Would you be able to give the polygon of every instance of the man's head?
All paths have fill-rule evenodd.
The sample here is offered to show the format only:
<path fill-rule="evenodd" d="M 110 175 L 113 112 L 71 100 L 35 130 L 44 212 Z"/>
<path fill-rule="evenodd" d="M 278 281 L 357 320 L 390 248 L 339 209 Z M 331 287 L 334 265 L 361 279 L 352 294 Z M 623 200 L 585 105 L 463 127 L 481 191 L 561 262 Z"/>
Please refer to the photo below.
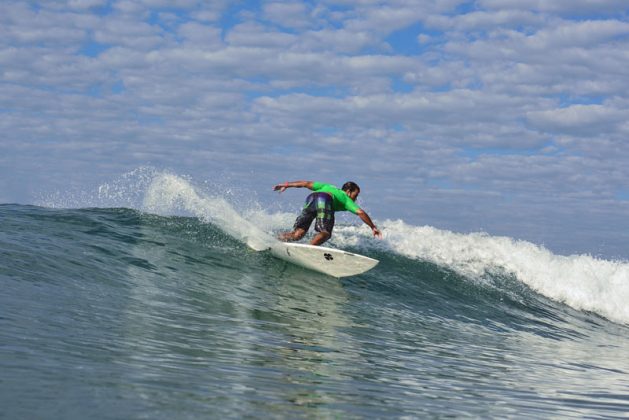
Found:
<path fill-rule="evenodd" d="M 356 183 L 349 181 L 342 186 L 342 190 L 345 191 L 348 196 L 354 201 L 356 200 L 360 192 L 360 188 L 359 187 Z"/>

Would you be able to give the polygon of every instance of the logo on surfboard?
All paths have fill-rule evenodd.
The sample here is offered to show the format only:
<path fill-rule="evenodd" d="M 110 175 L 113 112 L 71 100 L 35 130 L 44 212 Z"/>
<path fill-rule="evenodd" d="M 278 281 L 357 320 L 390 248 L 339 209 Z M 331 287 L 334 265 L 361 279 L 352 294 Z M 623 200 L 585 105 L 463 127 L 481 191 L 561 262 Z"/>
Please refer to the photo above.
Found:
<path fill-rule="evenodd" d="M 334 259 L 332 255 L 333 254 L 328 253 L 324 253 L 324 258 L 329 261 L 333 260 Z"/>

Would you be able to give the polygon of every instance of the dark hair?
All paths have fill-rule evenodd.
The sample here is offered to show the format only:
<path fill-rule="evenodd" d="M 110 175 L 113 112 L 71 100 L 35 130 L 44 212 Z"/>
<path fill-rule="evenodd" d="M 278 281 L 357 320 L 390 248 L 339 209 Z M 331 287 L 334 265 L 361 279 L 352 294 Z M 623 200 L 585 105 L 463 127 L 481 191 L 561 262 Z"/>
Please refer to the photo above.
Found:
<path fill-rule="evenodd" d="M 356 183 L 349 181 L 342 186 L 342 190 L 344 191 L 348 191 L 350 192 L 358 190 L 360 193 L 360 188 Z"/>

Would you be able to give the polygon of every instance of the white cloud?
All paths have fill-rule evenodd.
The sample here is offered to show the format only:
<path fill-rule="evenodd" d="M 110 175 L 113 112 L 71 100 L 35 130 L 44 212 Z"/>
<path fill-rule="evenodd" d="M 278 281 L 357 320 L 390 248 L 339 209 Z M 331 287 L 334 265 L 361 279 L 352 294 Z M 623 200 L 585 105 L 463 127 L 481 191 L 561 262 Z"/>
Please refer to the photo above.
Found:
<path fill-rule="evenodd" d="M 426 13 L 425 9 L 419 3 L 408 7 L 383 6 L 375 8 L 370 8 L 354 18 L 346 21 L 346 26 L 349 30 L 358 32 L 365 31 L 387 34 L 393 31 L 405 28 L 409 25 L 420 20 Z"/>
<path fill-rule="evenodd" d="M 96 7 L 103 7 L 107 5 L 107 0 L 70 0 L 68 3 L 68 7 L 76 9 L 88 9 Z"/>
<path fill-rule="evenodd" d="M 594 134 L 612 132 L 616 130 L 618 124 L 629 120 L 629 110 L 621 110 L 608 107 L 601 105 L 574 105 L 569 107 L 565 108 L 533 112 L 527 114 L 528 119 L 536 126 L 545 130 L 553 132 L 569 133 L 576 136 L 590 136 Z"/>
<path fill-rule="evenodd" d="M 557 13 L 571 15 L 582 15 L 590 13 L 617 13 L 626 10 L 627 3 L 623 0 L 556 0 L 552 1 L 540 0 L 479 0 L 478 4 L 485 8 L 496 9 L 507 9 L 532 10 L 542 12 Z"/>
<path fill-rule="evenodd" d="M 351 31 L 344 29 L 323 29 L 316 31 L 311 31 L 304 34 L 299 45 L 300 49 L 308 51 L 325 51 L 343 53 L 357 53 L 370 46 L 376 45 L 384 49 L 385 45 L 377 36 L 367 31 Z"/>
<path fill-rule="evenodd" d="M 310 16 L 306 5 L 302 3 L 290 2 L 291 3 L 272 2 L 264 5 L 263 10 L 264 18 L 283 27 L 303 30 L 313 26 L 313 22 Z"/>
<path fill-rule="evenodd" d="M 183 37 L 187 42 L 198 45 L 202 48 L 212 49 L 216 49 L 222 46 L 221 32 L 221 28 L 201 24 L 193 22 L 189 22 L 181 25 L 178 31 L 179 35 Z"/>
<path fill-rule="evenodd" d="M 445 30 L 469 31 L 482 30 L 494 30 L 501 27 L 532 27 L 530 28 L 542 27 L 545 23 L 544 17 L 529 11 L 515 10 L 499 10 L 497 11 L 476 11 L 461 15 L 432 15 L 425 19 L 425 23 L 430 27 Z"/>
<path fill-rule="evenodd" d="M 36 2 L 6 1 L 0 4 L 0 119 L 2 153 L 4 188 L 14 192 L 62 185 L 69 179 L 78 184 L 148 164 L 171 168 L 203 179 L 220 170 L 255 186 L 294 176 L 345 178 L 345 171 L 372 183 L 374 195 L 396 200 L 401 193 L 415 212 L 392 206 L 381 217 L 406 216 L 452 226 L 513 227 L 508 214 L 523 214 L 523 226 L 535 226 L 537 216 L 549 223 L 566 218 L 566 226 L 587 222 L 587 211 L 604 215 L 615 204 L 617 221 L 626 209 L 614 198 L 615 191 L 629 189 L 629 146 L 625 141 L 629 133 L 628 22 L 620 2 L 609 0 L 594 1 L 476 1 L 468 13 L 456 12 L 463 1 L 375 1 L 271 2 L 252 9 L 246 3 L 150 0 L 122 1 L 75 0 L 68 2 Z M 467 205 L 475 209 L 463 218 L 459 209 Z M 11 200 L 30 200 L 26 193 Z M 524 228 L 512 236 L 527 234 Z"/>
<path fill-rule="evenodd" d="M 296 40 L 294 35 L 267 28 L 260 24 L 252 22 L 246 22 L 236 26 L 227 34 L 226 39 L 227 43 L 232 46 L 251 47 L 274 48 L 289 48 Z"/>
<path fill-rule="evenodd" d="M 114 17 L 106 17 L 101 25 L 94 30 L 94 40 L 100 43 L 104 44 L 143 50 L 149 50 L 154 49 L 163 44 L 167 41 L 167 37 L 163 32 L 160 27 L 143 22 L 139 22 L 134 19 Z"/>
<path fill-rule="evenodd" d="M 546 51 L 558 48 L 568 48 L 573 47 L 584 48 L 597 45 L 611 38 L 623 35 L 629 34 L 629 23 L 615 20 L 608 20 L 604 21 L 562 22 L 552 28 L 541 30 L 534 34 L 523 39 L 525 48 L 532 50 L 542 50 Z"/>

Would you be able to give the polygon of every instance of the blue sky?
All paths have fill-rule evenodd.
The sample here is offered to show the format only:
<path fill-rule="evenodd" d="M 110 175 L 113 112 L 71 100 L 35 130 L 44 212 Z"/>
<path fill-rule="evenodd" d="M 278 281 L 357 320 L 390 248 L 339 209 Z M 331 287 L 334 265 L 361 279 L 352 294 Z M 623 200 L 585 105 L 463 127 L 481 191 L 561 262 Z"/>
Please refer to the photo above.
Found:
<path fill-rule="evenodd" d="M 210 180 L 252 191 L 263 206 L 273 207 L 278 197 L 269 192 L 273 183 L 297 179 L 316 179 L 339 184 L 351 178 L 363 186 L 362 202 L 376 220 L 388 218 L 462 232 L 479 231 L 529 240 L 563 253 L 581 252 L 629 258 L 629 95 L 629 8 L 625 0 L 529 0 L 269 1 L 122 0 L 4 1 L 0 8 L 0 202 L 38 203 L 42 196 L 85 193 L 140 167 L 149 166 L 185 175 L 199 183 Z M 293 193 L 288 198 L 298 203 L 303 194 Z"/>

